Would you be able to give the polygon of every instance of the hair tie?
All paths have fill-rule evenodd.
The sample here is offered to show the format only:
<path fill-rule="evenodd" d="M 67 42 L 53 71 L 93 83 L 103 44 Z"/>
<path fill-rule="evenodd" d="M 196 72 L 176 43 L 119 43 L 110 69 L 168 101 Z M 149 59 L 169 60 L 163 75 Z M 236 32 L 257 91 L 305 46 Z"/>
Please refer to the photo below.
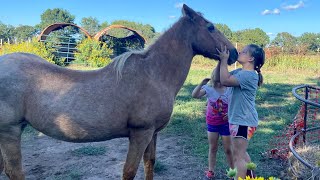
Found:
<path fill-rule="evenodd" d="M 261 73 L 261 72 L 260 68 L 258 68 L 255 70 L 259 73 Z"/>

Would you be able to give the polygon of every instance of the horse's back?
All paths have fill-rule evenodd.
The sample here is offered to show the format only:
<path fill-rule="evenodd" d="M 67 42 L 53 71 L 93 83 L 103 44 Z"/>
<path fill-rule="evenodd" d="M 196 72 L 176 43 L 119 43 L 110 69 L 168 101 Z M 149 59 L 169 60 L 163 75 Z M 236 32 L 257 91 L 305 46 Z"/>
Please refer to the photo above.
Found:
<path fill-rule="evenodd" d="M 18 63 L 23 61 L 28 60 L 29 62 L 32 61 L 40 63 L 41 62 L 47 62 L 44 59 L 36 55 L 28 53 L 27 53 L 18 52 L 16 53 L 7 54 L 0 56 L 0 62 L 1 64 L 5 63 L 12 62 Z"/>
<path fill-rule="evenodd" d="M 47 66 L 51 66 L 53 64 L 51 64 L 45 60 L 40 57 L 39 56 L 27 53 L 11 53 L 13 54 L 8 54 L 1 56 L 0 57 L 0 78 L 2 78 L 9 75 L 12 76 L 17 76 L 16 78 L 29 70 L 31 70 L 43 65 Z"/>

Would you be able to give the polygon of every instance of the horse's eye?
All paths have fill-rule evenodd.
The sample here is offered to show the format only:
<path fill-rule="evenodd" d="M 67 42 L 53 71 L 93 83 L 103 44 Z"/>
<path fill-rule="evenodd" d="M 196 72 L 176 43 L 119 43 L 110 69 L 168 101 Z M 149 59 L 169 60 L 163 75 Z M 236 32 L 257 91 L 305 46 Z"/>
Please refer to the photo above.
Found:
<path fill-rule="evenodd" d="M 210 33 L 211 32 L 212 33 L 215 29 L 215 27 L 211 24 L 207 26 L 207 27 Z"/>

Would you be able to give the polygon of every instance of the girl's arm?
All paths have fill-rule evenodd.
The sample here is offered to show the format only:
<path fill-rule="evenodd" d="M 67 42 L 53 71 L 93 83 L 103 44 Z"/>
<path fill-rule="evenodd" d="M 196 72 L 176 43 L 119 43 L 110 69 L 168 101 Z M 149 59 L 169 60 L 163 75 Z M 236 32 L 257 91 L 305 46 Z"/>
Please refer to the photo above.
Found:
<path fill-rule="evenodd" d="M 199 85 L 198 84 L 194 90 L 193 89 L 192 96 L 193 98 L 197 98 L 198 99 L 202 97 L 206 94 L 205 90 L 201 89 L 202 86 L 206 84 L 207 84 L 210 79 L 211 78 L 205 78 Z"/>
<path fill-rule="evenodd" d="M 217 49 L 219 53 L 218 55 L 220 58 L 221 63 L 220 66 L 220 81 L 222 85 L 227 86 L 239 86 L 239 83 L 236 78 L 229 73 L 228 68 L 227 61 L 229 57 L 229 51 L 225 48 L 220 51 L 221 50 Z"/>

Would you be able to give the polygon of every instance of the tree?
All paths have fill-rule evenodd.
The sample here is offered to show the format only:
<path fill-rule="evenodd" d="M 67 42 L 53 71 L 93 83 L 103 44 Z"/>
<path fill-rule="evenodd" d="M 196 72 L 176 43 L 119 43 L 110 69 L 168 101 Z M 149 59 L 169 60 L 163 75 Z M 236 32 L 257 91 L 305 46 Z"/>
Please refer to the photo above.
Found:
<path fill-rule="evenodd" d="M 149 43 L 150 43 L 153 38 L 155 35 L 155 31 L 153 27 L 151 25 L 147 24 L 146 25 L 130 21 L 122 20 L 119 20 L 112 22 L 111 25 L 121 25 L 130 28 L 134 30 L 142 36 L 143 36 L 146 41 L 147 42 L 145 42 L 139 37 L 131 31 L 125 29 L 119 28 L 110 29 L 107 34 L 107 35 L 102 36 L 102 41 L 107 43 L 109 47 L 112 47 L 114 51 L 114 55 L 119 55 L 125 52 L 129 49 L 139 49 L 144 48 L 145 43 Z"/>
<path fill-rule="evenodd" d="M 4 24 L 0 21 L 0 39 L 4 39 L 2 40 L 7 41 L 8 39 L 12 39 L 14 34 L 14 27 L 12 25 L 8 25 Z"/>
<path fill-rule="evenodd" d="M 320 37 L 319 34 L 313 33 L 303 33 L 298 39 L 300 45 L 306 45 L 308 48 L 308 50 L 313 51 L 317 51 L 319 46 L 319 41 Z"/>
<path fill-rule="evenodd" d="M 283 50 L 286 52 L 294 52 L 294 51 L 296 48 L 297 42 L 297 38 L 290 34 L 291 33 L 285 32 L 280 32 L 282 33 L 278 33 L 274 40 L 271 43 L 271 44 L 279 47 L 283 47 Z"/>
<path fill-rule="evenodd" d="M 232 32 L 230 28 L 225 24 L 222 24 L 219 23 L 215 24 L 216 28 L 220 31 L 230 40 L 232 39 Z"/>
<path fill-rule="evenodd" d="M 53 9 L 48 9 L 43 13 L 41 15 L 41 23 L 36 26 L 40 31 L 44 29 L 46 27 L 54 23 L 64 22 L 65 23 L 74 23 L 75 17 L 75 16 L 70 14 L 67 10 L 64 10 L 60 8 L 55 8 Z"/>
<path fill-rule="evenodd" d="M 14 29 L 14 34 L 15 38 L 18 38 L 16 39 L 24 41 L 27 40 L 29 38 L 30 38 L 34 37 L 36 33 L 36 29 L 32 26 L 24 25 L 20 25 Z"/>
<path fill-rule="evenodd" d="M 234 38 L 236 41 L 244 44 L 256 44 L 262 47 L 264 47 L 270 42 L 270 38 L 269 37 L 263 30 L 259 28 L 254 28 L 256 29 L 247 29 L 239 31 L 238 31 L 234 34 L 239 37 Z"/>
<path fill-rule="evenodd" d="M 106 20 L 104 23 L 103 21 L 100 25 L 100 27 L 99 31 L 104 29 L 109 26 L 109 24 Z"/>
<path fill-rule="evenodd" d="M 74 23 L 75 16 L 70 14 L 67 10 L 65 10 L 58 8 L 54 8 L 56 9 L 48 9 L 43 13 L 41 15 L 41 21 L 37 26 L 36 24 L 36 29 L 39 31 L 41 31 L 48 26 L 54 23 Z M 57 39 L 58 36 L 70 36 L 74 34 L 79 32 L 79 30 L 74 27 L 70 26 L 68 26 L 64 28 L 53 32 L 52 37 L 53 39 Z"/>
<path fill-rule="evenodd" d="M 49 46 L 55 46 L 56 49 L 57 47 L 57 51 L 59 51 L 66 48 L 65 47 L 66 45 L 67 47 L 69 43 L 74 43 L 77 42 L 75 38 L 77 33 L 79 33 L 79 29 L 73 26 L 68 26 L 63 28 L 61 28 L 49 33 L 51 34 L 46 38 L 47 43 L 45 43 Z M 58 8 L 54 8 L 56 9 L 48 9 L 43 13 L 41 15 L 41 21 L 36 27 L 38 31 L 41 31 L 48 26 L 54 23 L 74 23 L 75 16 L 70 14 L 67 10 L 65 10 Z M 77 36 L 80 37 L 82 36 Z"/>
<path fill-rule="evenodd" d="M 97 18 L 89 17 L 84 17 L 83 19 L 82 17 L 81 24 L 80 22 L 82 28 L 83 28 L 88 31 L 88 33 L 92 36 L 96 34 L 100 29 L 99 20 L 98 22 Z"/>
<path fill-rule="evenodd" d="M 152 38 L 154 37 L 155 30 L 151 25 L 147 24 L 143 25 L 143 24 L 130 21 L 124 20 L 116 20 L 118 21 L 114 21 L 111 23 L 112 25 L 116 24 L 125 26 L 133 29 L 139 33 L 146 38 L 147 41 Z M 121 36 L 124 37 L 128 35 L 123 31 L 119 30 L 120 31 L 115 32 L 117 36 Z"/>

